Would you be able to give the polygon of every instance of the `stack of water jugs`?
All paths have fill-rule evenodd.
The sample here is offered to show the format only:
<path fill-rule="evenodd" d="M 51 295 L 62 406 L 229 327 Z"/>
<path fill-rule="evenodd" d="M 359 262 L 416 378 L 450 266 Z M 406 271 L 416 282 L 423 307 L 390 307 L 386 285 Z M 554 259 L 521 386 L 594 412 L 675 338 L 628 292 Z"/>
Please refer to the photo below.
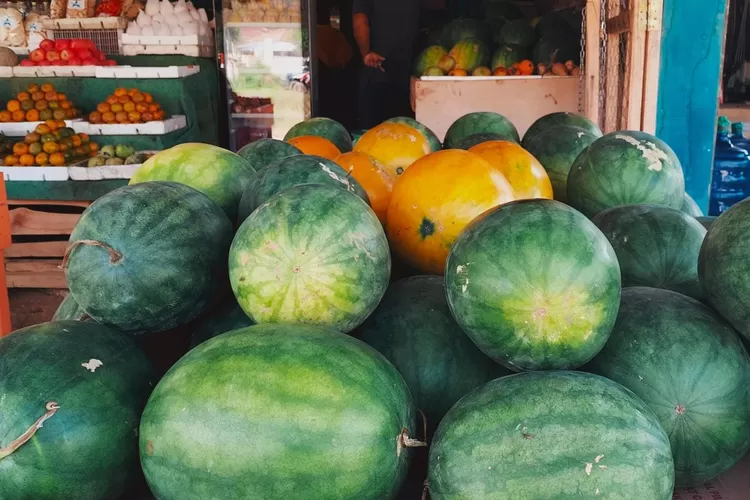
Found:
<path fill-rule="evenodd" d="M 743 128 L 743 123 L 737 123 L 731 124 L 727 117 L 721 116 L 719 119 L 714 161 L 709 209 L 709 215 L 718 216 L 734 204 L 750 196 L 750 141 L 744 137 Z"/>

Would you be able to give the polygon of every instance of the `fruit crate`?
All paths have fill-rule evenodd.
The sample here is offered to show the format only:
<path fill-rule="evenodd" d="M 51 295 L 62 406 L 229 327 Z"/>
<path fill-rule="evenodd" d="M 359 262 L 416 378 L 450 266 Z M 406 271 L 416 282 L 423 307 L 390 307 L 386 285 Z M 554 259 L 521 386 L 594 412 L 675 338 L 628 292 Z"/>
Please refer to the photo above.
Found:
<path fill-rule="evenodd" d="M 123 18 L 86 18 L 84 19 L 57 19 L 47 20 L 44 24 L 49 38 L 53 40 L 58 39 L 87 39 L 93 41 L 97 49 L 109 56 L 121 54 L 121 38 L 128 21 Z"/>

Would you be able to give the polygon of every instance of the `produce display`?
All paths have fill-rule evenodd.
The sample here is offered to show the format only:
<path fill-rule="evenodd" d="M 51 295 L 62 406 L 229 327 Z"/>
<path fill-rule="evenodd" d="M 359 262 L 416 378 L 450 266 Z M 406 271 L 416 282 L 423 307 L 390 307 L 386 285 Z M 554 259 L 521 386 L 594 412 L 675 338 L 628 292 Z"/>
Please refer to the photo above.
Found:
<path fill-rule="evenodd" d="M 40 42 L 39 47 L 30 52 L 28 58 L 22 59 L 19 64 L 23 66 L 116 66 L 116 61 L 107 58 L 103 52 L 97 49 L 93 41 L 86 39 L 59 39 L 53 40 L 45 39 Z"/>
<path fill-rule="evenodd" d="M 132 146 L 124 144 L 119 144 L 115 145 L 104 145 L 96 155 L 89 159 L 87 166 L 92 167 L 118 165 L 139 165 L 145 163 L 151 155 L 143 153 L 136 153 Z"/>
<path fill-rule="evenodd" d="M 236 153 L 245 159 L 259 172 L 267 166 L 285 157 L 303 153 L 299 149 L 286 142 L 273 139 L 263 139 L 248 144 L 243 147 Z"/>
<path fill-rule="evenodd" d="M 164 120 L 167 116 L 159 103 L 155 101 L 152 95 L 147 92 L 142 92 L 135 88 L 128 89 L 118 88 L 103 102 L 98 104 L 95 111 L 88 114 L 88 122 L 95 124 L 103 123 L 108 124 L 116 123 L 125 124 Z"/>
<path fill-rule="evenodd" d="M 99 148 L 98 144 L 90 140 L 89 136 L 85 133 L 75 134 L 72 128 L 66 127 L 64 121 L 47 120 L 36 126 L 33 132 L 27 134 L 21 142 L 13 143 L 12 154 L 7 155 L 4 159 L 4 166 L 63 166 L 95 156 Z"/>
<path fill-rule="evenodd" d="M 407 124 L 395 122 L 385 122 L 369 130 L 359 139 L 354 147 L 354 151 L 367 154 L 381 163 L 394 178 L 403 174 L 409 166 L 432 151 L 433 146 L 430 142 L 429 136 L 417 129 Z"/>
<path fill-rule="evenodd" d="M 383 165 L 375 159 L 365 153 L 351 152 L 339 156 L 334 160 L 341 168 L 363 188 L 372 209 L 382 223 L 385 224 L 388 209 L 395 180 Z"/>
<path fill-rule="evenodd" d="M 57 92 L 53 84 L 47 82 L 42 84 L 30 84 L 26 90 L 17 94 L 15 99 L 8 100 L 5 110 L 0 111 L 0 122 L 32 122 L 52 120 L 59 121 L 78 117 L 80 113 L 64 93 Z"/>
<path fill-rule="evenodd" d="M 552 199 L 552 186 L 546 171 L 539 161 L 532 155 L 515 142 L 496 140 L 490 140 L 469 148 L 469 152 L 476 154 L 488 162 L 493 168 L 502 173 L 512 186 L 515 200 L 543 198 Z"/>
<path fill-rule="evenodd" d="M 463 116 L 454 122 L 449 128 L 446 134 L 444 147 L 449 148 L 459 148 L 460 142 L 466 138 L 476 134 L 498 134 L 491 139 L 499 139 L 520 142 L 520 137 L 518 132 L 514 125 L 505 117 L 497 113 L 489 112 L 475 112 Z"/>
<path fill-rule="evenodd" d="M 134 36 L 146 36 L 169 37 L 191 35 L 199 35 L 203 36 L 211 34 L 211 28 L 206 10 L 202 8 L 196 9 L 192 1 L 178 0 L 174 3 L 167 0 L 148 0 L 144 3 L 132 2 L 132 6 L 128 11 L 127 17 L 132 19 L 127 25 L 126 34 Z"/>
<path fill-rule="evenodd" d="M 306 120 L 295 125 L 288 131 L 284 138 L 285 142 L 300 136 L 319 136 L 327 139 L 335 145 L 342 153 L 352 151 L 352 141 L 349 133 L 344 126 L 332 119 L 321 117 Z"/>
<path fill-rule="evenodd" d="M 332 142 L 325 138 L 316 136 L 299 136 L 288 140 L 288 143 L 301 151 L 304 155 L 313 155 L 323 157 L 332 160 L 339 156 L 341 152 Z"/>

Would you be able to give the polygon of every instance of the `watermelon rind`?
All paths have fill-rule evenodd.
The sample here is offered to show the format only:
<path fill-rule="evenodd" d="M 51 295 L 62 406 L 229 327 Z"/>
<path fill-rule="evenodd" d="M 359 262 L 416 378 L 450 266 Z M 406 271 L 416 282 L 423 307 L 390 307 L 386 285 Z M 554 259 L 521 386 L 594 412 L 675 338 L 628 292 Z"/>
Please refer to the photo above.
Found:
<path fill-rule="evenodd" d="M 75 300 L 72 294 L 68 293 L 55 312 L 52 319 L 54 321 L 72 320 L 73 321 L 82 321 L 90 318 Z"/>
<path fill-rule="evenodd" d="M 515 64 L 529 58 L 531 52 L 525 47 L 514 45 L 501 45 L 494 53 L 491 59 L 490 67 L 494 70 L 500 67 L 508 69 L 512 67 Z"/>
<path fill-rule="evenodd" d="M 502 115 L 492 112 L 474 112 L 465 115 L 455 121 L 449 128 L 446 134 L 444 144 L 444 149 L 457 149 L 460 141 L 469 136 L 482 133 L 494 133 L 502 136 L 507 140 L 516 142 L 520 142 L 520 138 L 517 130 L 511 121 Z"/>
<path fill-rule="evenodd" d="M 299 155 L 303 153 L 294 146 L 286 142 L 274 139 L 268 138 L 253 142 L 242 147 L 237 153 L 251 163 L 257 172 L 262 171 L 268 166 L 279 160 L 288 156 Z"/>
<path fill-rule="evenodd" d="M 500 141 L 507 140 L 507 136 L 502 134 L 494 133 L 480 133 L 476 134 L 473 134 L 462 139 L 456 144 L 455 149 L 460 149 L 467 150 L 479 144 L 490 141 Z"/>
<path fill-rule="evenodd" d="M 536 64 L 544 64 L 550 67 L 555 63 L 564 63 L 569 60 L 573 61 L 576 65 L 580 64 L 580 39 L 576 37 L 572 37 L 557 34 L 541 38 L 534 47 L 533 52 L 533 62 Z"/>
<path fill-rule="evenodd" d="M 527 142 L 535 141 L 538 135 L 544 134 L 550 129 L 557 129 L 558 127 L 569 126 L 580 128 L 596 138 L 602 137 L 602 132 L 598 125 L 585 116 L 574 113 L 566 112 L 557 112 L 545 115 L 535 121 L 529 128 L 524 135 L 522 145 L 525 149 L 527 146 Z"/>
<path fill-rule="evenodd" d="M 532 47 L 536 41 L 536 36 L 534 30 L 530 25 L 528 21 L 524 19 L 520 19 L 507 22 L 502 28 L 499 35 L 502 42 L 507 45 L 512 45 L 524 47 Z"/>
<path fill-rule="evenodd" d="M 284 138 L 285 141 L 302 136 L 317 136 L 325 138 L 332 142 L 339 150 L 342 153 L 348 152 L 352 150 L 352 141 L 351 136 L 345 127 L 338 122 L 332 119 L 324 117 L 315 117 L 300 122 L 293 126 L 286 134 Z"/>
<path fill-rule="evenodd" d="M 700 217 L 705 216 L 703 212 L 696 202 L 694 200 L 688 193 L 685 192 L 682 205 L 680 209 L 683 212 L 691 216 L 696 217 Z"/>

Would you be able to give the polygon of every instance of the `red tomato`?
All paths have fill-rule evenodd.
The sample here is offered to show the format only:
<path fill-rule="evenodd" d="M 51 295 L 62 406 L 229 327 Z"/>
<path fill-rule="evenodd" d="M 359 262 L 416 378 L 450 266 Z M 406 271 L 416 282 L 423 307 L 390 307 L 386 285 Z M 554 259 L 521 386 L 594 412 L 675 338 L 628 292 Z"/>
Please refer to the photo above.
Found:
<path fill-rule="evenodd" d="M 67 61 L 76 57 L 74 52 L 70 49 L 62 49 L 60 52 L 60 58 L 63 60 Z"/>
<path fill-rule="evenodd" d="M 69 66 L 80 66 L 82 63 L 83 62 L 79 59 L 74 57 L 67 60 Z"/>
<path fill-rule="evenodd" d="M 50 66 L 51 64 L 51 62 L 44 59 L 46 60 L 44 60 L 37 62 L 37 66 Z"/>
<path fill-rule="evenodd" d="M 118 63 L 114 60 L 111 60 L 107 59 L 103 61 L 102 60 L 102 65 L 107 66 L 116 66 L 117 64 Z"/>
<path fill-rule="evenodd" d="M 97 65 L 98 61 L 97 60 L 90 57 L 82 59 L 81 65 L 84 66 L 93 66 Z"/>
<path fill-rule="evenodd" d="M 95 51 L 95 56 L 99 61 L 103 61 L 106 59 L 106 55 L 101 51 L 97 51 L 99 50 Z"/>
<path fill-rule="evenodd" d="M 54 61 L 54 65 L 57 66 L 69 66 L 68 61 L 60 59 L 61 60 Z"/>
<path fill-rule="evenodd" d="M 46 60 L 49 61 L 56 61 L 60 60 L 60 53 L 54 50 L 51 50 L 46 52 Z"/>
<path fill-rule="evenodd" d="M 69 49 L 71 44 L 71 40 L 67 39 L 58 39 L 54 41 L 55 46 L 55 50 L 61 51 L 67 49 Z"/>
<path fill-rule="evenodd" d="M 24 59 L 20 61 L 20 66 L 36 66 L 37 64 L 37 63 L 29 59 Z"/>
<path fill-rule="evenodd" d="M 35 62 L 40 62 L 46 60 L 46 54 L 44 50 L 42 49 L 34 49 L 30 54 L 30 59 Z"/>
<path fill-rule="evenodd" d="M 89 49 L 85 48 L 87 49 L 77 49 L 76 52 L 77 57 L 83 60 L 83 59 L 92 58 L 92 53 Z"/>
<path fill-rule="evenodd" d="M 85 39 L 75 39 L 71 41 L 71 48 L 76 50 L 81 49 L 93 49 L 96 47 L 91 40 Z"/>
<path fill-rule="evenodd" d="M 39 49 L 40 48 L 46 51 L 55 50 L 55 43 L 53 40 L 45 39 L 44 38 L 39 45 Z"/>

